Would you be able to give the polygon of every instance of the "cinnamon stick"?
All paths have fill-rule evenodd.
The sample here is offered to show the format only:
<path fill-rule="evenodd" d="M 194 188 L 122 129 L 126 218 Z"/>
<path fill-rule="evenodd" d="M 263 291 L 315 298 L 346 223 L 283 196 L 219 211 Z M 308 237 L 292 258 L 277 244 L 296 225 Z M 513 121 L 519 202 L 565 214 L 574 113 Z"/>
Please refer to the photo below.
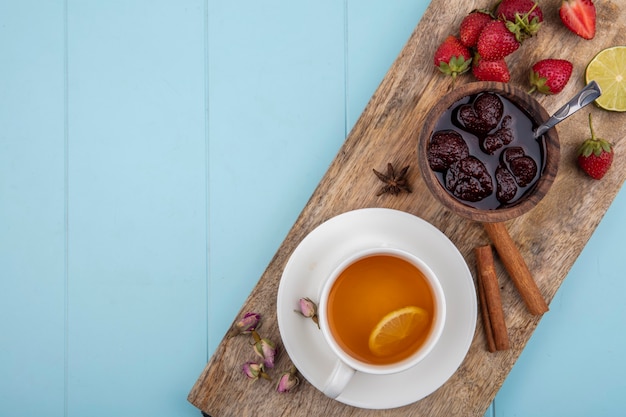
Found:
<path fill-rule="evenodd" d="M 482 280 L 478 276 L 477 282 L 478 286 L 478 290 L 479 302 L 481 309 L 481 314 L 483 322 L 483 326 L 485 330 L 485 334 L 487 342 L 487 345 L 489 352 L 495 352 L 496 348 L 490 321 L 488 308 L 486 303 L 486 299 L 484 291 L 484 288 L 482 284 Z"/>
<path fill-rule="evenodd" d="M 494 264 L 491 245 L 486 245 L 475 248 L 476 259 L 478 274 L 479 288 L 484 292 L 484 302 L 488 314 L 489 326 L 494 342 L 495 350 L 506 350 L 510 348 L 509 341 L 500 292 L 499 286 Z M 489 338 L 489 331 L 486 336 Z"/>
<path fill-rule="evenodd" d="M 482 223 L 499 256 L 504 266 L 512 280 L 530 313 L 534 315 L 540 315 L 548 311 L 548 306 L 534 280 L 525 262 L 503 223 Z"/>

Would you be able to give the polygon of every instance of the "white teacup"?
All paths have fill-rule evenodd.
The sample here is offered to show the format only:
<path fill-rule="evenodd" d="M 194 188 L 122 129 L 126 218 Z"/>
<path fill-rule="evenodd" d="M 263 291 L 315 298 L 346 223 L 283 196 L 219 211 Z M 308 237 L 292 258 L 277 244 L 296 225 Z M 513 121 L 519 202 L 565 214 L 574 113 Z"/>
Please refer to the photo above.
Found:
<path fill-rule="evenodd" d="M 351 255 L 337 266 L 325 282 L 320 293 L 318 313 L 320 326 L 324 339 L 337 357 L 331 373 L 321 389 L 328 397 L 334 398 L 338 397 L 356 372 L 379 375 L 397 373 L 411 368 L 421 361 L 430 353 L 442 334 L 446 315 L 446 304 L 443 290 L 435 274 L 423 261 L 414 255 L 399 249 L 385 247 L 369 249 Z M 338 300 L 338 290 L 333 290 L 338 279 L 347 268 L 356 264 L 363 268 L 363 287 L 371 278 L 364 278 L 373 270 L 382 271 L 384 267 L 369 268 L 366 262 L 373 262 L 377 256 L 384 256 L 402 260 L 416 268 L 422 273 L 421 286 L 427 284 L 432 300 L 432 311 L 429 315 L 430 324 L 426 334 L 420 339 L 419 346 L 410 349 L 410 353 L 404 353 L 400 359 L 387 363 L 375 363 L 365 360 L 349 350 L 346 344 L 341 342 L 342 336 L 333 334 L 331 322 L 339 321 L 329 317 L 329 303 L 329 296 Z M 368 329 L 371 323 L 364 323 L 374 317 L 376 322 L 385 315 L 375 317 L 374 306 L 386 303 L 377 296 L 370 300 L 362 299 L 356 300 L 360 306 L 359 311 L 362 315 L 353 319 L 355 326 L 361 325 Z M 385 286 L 389 283 L 389 291 L 396 287 L 392 286 L 393 278 L 380 276 L 381 280 L 386 279 Z M 403 294 L 398 297 L 404 299 L 415 294 Z M 384 291 L 379 294 L 384 297 Z M 346 290 L 344 294 L 352 292 Z M 338 327 L 334 330 L 339 333 Z M 400 301 L 388 301 L 394 303 Z M 396 297 L 392 295 L 389 299 Z"/>

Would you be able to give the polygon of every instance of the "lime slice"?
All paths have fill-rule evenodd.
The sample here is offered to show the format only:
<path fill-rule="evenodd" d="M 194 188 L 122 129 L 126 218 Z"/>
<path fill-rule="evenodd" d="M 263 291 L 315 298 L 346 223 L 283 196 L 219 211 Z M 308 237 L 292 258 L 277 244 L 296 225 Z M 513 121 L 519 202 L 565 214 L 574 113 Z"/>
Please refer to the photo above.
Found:
<path fill-rule="evenodd" d="M 391 354 L 397 353 L 411 345 L 427 328 L 429 323 L 429 313 L 420 307 L 412 306 L 407 306 L 391 312 L 384 316 L 375 327 L 372 331 L 369 338 L 369 347 L 371 352 L 378 356 L 387 356 Z"/>
<path fill-rule="evenodd" d="M 607 48 L 601 51 L 591 60 L 586 69 L 585 74 L 586 84 L 595 79 L 602 91 L 602 95 L 596 100 L 596 104 L 600 107 L 607 110 L 621 112 L 626 111 L 626 46 L 617 46 Z"/>

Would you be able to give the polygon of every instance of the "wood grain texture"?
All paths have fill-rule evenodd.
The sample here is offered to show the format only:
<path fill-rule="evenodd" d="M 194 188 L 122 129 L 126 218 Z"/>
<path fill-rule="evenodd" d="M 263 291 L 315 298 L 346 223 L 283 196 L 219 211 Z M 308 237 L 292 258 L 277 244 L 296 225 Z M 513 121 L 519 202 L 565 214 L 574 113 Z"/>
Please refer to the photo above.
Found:
<path fill-rule="evenodd" d="M 286 261 L 299 243 L 312 229 L 331 217 L 350 210 L 367 207 L 388 207 L 412 213 L 434 224 L 455 243 L 475 273 L 474 247 L 489 243 L 481 224 L 461 218 L 443 207 L 430 195 L 417 170 L 417 137 L 427 112 L 450 87 L 450 80 L 439 75 L 432 65 L 431 58 L 439 42 L 458 26 L 464 14 L 472 9 L 491 5 L 489 1 L 466 1 L 461 9 L 452 8 L 444 1 L 434 0 L 374 95 L 280 248 L 241 309 L 241 313 L 253 310 L 264 315 L 263 335 L 281 344 L 275 311 L 278 284 Z M 354 408 L 329 399 L 304 380 L 293 394 L 282 395 L 275 393 L 273 383 L 247 383 L 239 368 L 249 357 L 250 347 L 248 338 L 224 338 L 189 394 L 189 402 L 213 417 L 280 415 L 297 416 L 331 415 L 336 416 L 482 416 L 499 389 L 541 319 L 529 313 L 497 256 L 496 265 L 511 346 L 510 350 L 493 353 L 488 352 L 480 319 L 469 352 L 459 369 L 441 388 L 419 402 L 396 409 L 377 411 Z M 557 126 L 561 145 L 560 167 L 554 184 L 544 199 L 530 212 L 506 223 L 545 299 L 551 300 L 626 178 L 624 130 L 626 114 L 608 112 L 590 106 L 598 134 L 613 142 L 617 156 L 609 173 L 602 181 L 590 180 L 574 165 L 577 145 L 588 136 L 587 111 L 581 111 Z M 550 114 L 584 86 L 584 69 L 588 61 L 603 47 L 626 44 L 626 8 L 616 1 L 597 0 L 598 28 L 596 37 L 589 42 L 576 37 L 560 24 L 557 11 L 560 0 L 540 1 L 546 22 L 538 36 L 529 40 L 507 60 L 511 69 L 512 83 L 526 89 L 528 69 L 536 60 L 550 57 L 570 59 L 574 64 L 572 78 L 563 92 L 556 96 L 536 97 Z M 384 170 L 388 161 L 397 166 L 411 165 L 409 177 L 414 189 L 411 194 L 375 196 L 380 184 L 371 169 Z M 289 359 L 283 351 L 276 364 L 278 370 L 289 368 Z M 469 74 L 456 82 L 473 81 Z"/>

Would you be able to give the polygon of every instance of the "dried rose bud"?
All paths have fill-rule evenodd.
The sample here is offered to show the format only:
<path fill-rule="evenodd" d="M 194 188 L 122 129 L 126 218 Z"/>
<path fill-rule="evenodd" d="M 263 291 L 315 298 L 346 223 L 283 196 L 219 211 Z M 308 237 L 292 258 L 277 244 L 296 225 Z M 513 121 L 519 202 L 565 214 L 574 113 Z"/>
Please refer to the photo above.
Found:
<path fill-rule="evenodd" d="M 242 367 L 242 372 L 250 379 L 254 381 L 261 377 L 269 380 L 271 379 L 264 369 L 264 365 L 254 362 L 246 362 Z"/>
<path fill-rule="evenodd" d="M 277 349 L 274 343 L 270 340 L 265 338 L 261 338 L 256 331 L 253 331 L 252 334 L 255 341 L 254 345 L 254 349 L 256 354 L 263 359 L 263 362 L 266 368 L 273 368 L 275 359 L 277 353 Z"/>
<path fill-rule="evenodd" d="M 300 312 L 304 317 L 311 318 L 317 315 L 317 307 L 315 303 L 307 297 L 305 298 L 300 298 L 299 300 Z"/>
<path fill-rule="evenodd" d="M 279 393 L 286 393 L 290 392 L 298 386 L 300 381 L 296 375 L 297 369 L 292 365 L 289 371 L 282 374 L 277 384 L 276 389 Z"/>
<path fill-rule="evenodd" d="M 299 304 L 300 310 L 295 310 L 303 316 L 307 318 L 311 318 L 315 322 L 319 329 L 319 322 L 317 312 L 317 306 L 312 300 L 307 297 L 299 299 Z"/>
<path fill-rule="evenodd" d="M 234 324 L 229 335 L 230 337 L 235 336 L 241 334 L 248 334 L 257 329 L 260 325 L 261 315 L 257 313 L 248 312 L 240 319 Z"/>

